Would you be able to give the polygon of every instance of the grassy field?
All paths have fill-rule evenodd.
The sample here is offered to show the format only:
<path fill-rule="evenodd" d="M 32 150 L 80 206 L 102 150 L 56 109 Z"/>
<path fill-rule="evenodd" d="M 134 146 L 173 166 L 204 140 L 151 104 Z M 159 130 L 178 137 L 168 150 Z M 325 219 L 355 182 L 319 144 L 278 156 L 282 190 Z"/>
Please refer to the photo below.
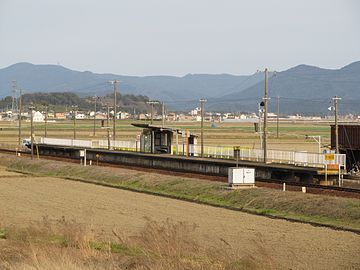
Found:
<path fill-rule="evenodd" d="M 305 123 L 299 122 L 281 122 L 280 127 L 279 138 L 276 137 L 276 123 L 270 121 L 269 128 L 269 134 L 268 149 L 274 149 L 304 151 L 318 152 L 318 143 L 312 139 L 305 140 L 305 135 L 321 136 L 323 146 L 328 146 L 330 139 L 330 123 L 318 122 Z M 231 146 L 241 146 L 253 148 L 260 148 L 260 143 L 259 134 L 254 132 L 254 125 L 251 123 L 217 123 L 217 128 L 212 128 L 210 123 L 206 122 L 204 130 L 204 141 L 205 145 Z M 77 120 L 76 124 L 77 138 L 82 139 L 106 139 L 106 130 L 100 128 L 101 121 L 97 119 L 96 132 L 96 137 L 93 136 L 93 120 Z M 56 122 L 48 122 L 47 127 L 48 137 L 61 138 L 73 138 L 73 121 L 58 121 Z M 131 123 L 144 123 L 144 121 L 130 120 L 119 120 L 117 123 L 117 138 L 121 140 L 126 140 L 135 139 L 137 135 L 141 133 L 141 129 L 132 126 Z M 0 143 L 16 144 L 18 140 L 18 122 L 0 121 Z M 200 122 L 168 122 L 165 126 L 181 129 L 189 129 L 190 132 L 200 135 Z M 44 123 L 35 123 L 35 136 L 38 137 L 44 136 L 45 127 Z M 30 123 L 23 121 L 22 126 L 22 138 L 30 137 Z M 160 125 L 160 123 L 154 123 Z"/>

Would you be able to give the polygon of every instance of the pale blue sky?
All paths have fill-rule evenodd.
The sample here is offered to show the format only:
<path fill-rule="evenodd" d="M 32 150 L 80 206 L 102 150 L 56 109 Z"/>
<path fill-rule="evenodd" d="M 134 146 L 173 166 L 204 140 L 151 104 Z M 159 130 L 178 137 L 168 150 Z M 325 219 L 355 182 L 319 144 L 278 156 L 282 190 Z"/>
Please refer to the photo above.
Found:
<path fill-rule="evenodd" d="M 296 1 L 276 0 L 267 1 L 215 0 L 100 0 L 96 1 L 84 0 L 0 0 L 0 68 L 19 62 L 31 62 L 37 64 L 58 64 L 81 71 L 88 70 L 101 73 L 109 72 L 118 74 L 139 75 L 184 75 L 188 73 L 216 73 L 249 74 L 265 67 L 280 71 L 299 64 L 308 64 L 328 68 L 339 68 L 351 62 L 360 60 L 360 0 L 300 0 Z"/>

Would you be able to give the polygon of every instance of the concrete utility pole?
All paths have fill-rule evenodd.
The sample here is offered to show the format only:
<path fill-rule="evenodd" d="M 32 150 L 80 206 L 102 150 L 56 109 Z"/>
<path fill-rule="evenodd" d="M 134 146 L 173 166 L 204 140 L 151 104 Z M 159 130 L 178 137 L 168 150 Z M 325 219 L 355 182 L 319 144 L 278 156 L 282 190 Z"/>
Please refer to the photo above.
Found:
<path fill-rule="evenodd" d="M 338 132 L 338 101 L 342 99 L 341 98 L 337 96 L 336 96 L 332 98 L 333 102 L 335 117 L 335 138 L 336 154 L 339 154 L 339 149 Z"/>
<path fill-rule="evenodd" d="M 97 105 L 97 101 L 98 97 L 96 96 L 94 96 L 94 117 L 93 121 L 94 119 L 93 124 L 93 137 L 95 137 L 96 133 L 96 115 Z"/>
<path fill-rule="evenodd" d="M 200 101 L 201 113 L 201 157 L 203 157 L 204 153 L 204 131 L 203 133 L 204 125 L 204 117 L 205 113 L 204 109 L 204 105 L 207 101 L 207 100 L 203 98 L 198 101 Z"/>
<path fill-rule="evenodd" d="M 164 128 L 165 122 L 165 105 L 163 101 L 162 103 L 162 128 Z"/>
<path fill-rule="evenodd" d="M 113 112 L 114 110 L 113 121 L 113 141 L 117 140 L 116 139 L 116 118 L 117 112 L 116 108 L 117 104 L 117 87 L 119 82 L 118 80 L 114 80 L 109 82 L 112 84 L 113 84 L 113 88 L 114 102 L 113 107 L 114 105 Z"/>
<path fill-rule="evenodd" d="M 22 106 L 22 91 L 20 88 L 19 97 L 19 107 L 18 122 L 19 120 L 18 125 L 18 139 L 19 147 L 21 147 L 22 140 L 21 139 L 21 122 Z"/>
<path fill-rule="evenodd" d="M 151 105 L 151 124 L 153 124 L 153 120 L 154 108 L 154 104 L 158 104 L 160 102 L 156 101 L 149 101 L 146 103 Z"/>
<path fill-rule="evenodd" d="M 277 138 L 279 138 L 279 122 L 280 106 L 280 98 L 281 97 L 277 96 Z"/>
<path fill-rule="evenodd" d="M 34 155 L 34 134 L 33 119 L 33 110 L 36 108 L 33 106 L 29 106 L 29 110 L 31 111 L 31 131 L 30 129 L 31 135 L 31 159 L 33 159 Z"/>
<path fill-rule="evenodd" d="M 108 145 L 108 149 L 109 151 L 111 147 L 110 146 L 110 128 L 109 123 L 110 125 L 109 121 L 110 115 L 109 117 L 110 112 L 110 108 L 108 103 L 107 105 L 107 133 Z"/>
<path fill-rule="evenodd" d="M 264 72 L 265 76 L 264 83 L 264 116 L 263 135 L 263 148 L 264 154 L 263 152 L 264 158 L 264 163 L 268 162 L 267 161 L 267 125 L 268 107 L 268 69 L 266 68 Z"/>
<path fill-rule="evenodd" d="M 258 104 L 259 118 L 259 129 L 260 145 L 260 149 L 263 149 L 263 145 L 262 130 L 262 123 L 261 125 L 262 118 L 262 114 L 263 110 L 262 109 L 260 101 Z"/>
<path fill-rule="evenodd" d="M 44 133 L 45 132 L 44 136 L 46 139 L 47 135 L 47 127 L 48 113 L 48 105 L 46 105 L 45 108 L 45 129 Z"/>
<path fill-rule="evenodd" d="M 75 105 L 72 105 L 73 122 L 73 139 L 76 139 L 76 115 L 77 113 L 76 108 L 79 106 Z"/>

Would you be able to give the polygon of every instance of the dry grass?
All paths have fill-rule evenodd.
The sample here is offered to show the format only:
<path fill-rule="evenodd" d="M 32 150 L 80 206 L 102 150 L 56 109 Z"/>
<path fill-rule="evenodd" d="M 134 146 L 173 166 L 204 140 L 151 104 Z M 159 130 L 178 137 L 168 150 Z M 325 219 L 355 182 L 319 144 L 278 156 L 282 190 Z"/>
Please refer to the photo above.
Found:
<path fill-rule="evenodd" d="M 80 165 L 57 161 L 41 160 L 32 160 L 5 155 L 1 155 L 0 163 L 9 169 L 41 176 L 46 176 L 85 180 L 89 182 L 106 184 L 111 186 L 124 188 L 132 190 L 149 192 L 218 206 L 223 206 L 246 210 L 255 213 L 295 219 L 300 221 L 313 222 L 360 230 L 360 205 L 358 199 L 325 196 L 323 195 L 305 194 L 298 192 L 285 192 L 277 190 L 262 188 L 239 190 L 226 190 L 223 183 L 166 175 L 131 170 L 92 166 L 85 167 Z"/>
<path fill-rule="evenodd" d="M 241 252 L 242 256 L 224 241 L 224 245 L 220 247 L 203 248 L 196 239 L 195 233 L 197 225 L 168 220 L 161 222 L 148 219 L 146 225 L 137 235 L 131 236 L 124 235 L 114 227 L 112 239 L 105 239 L 100 235 L 95 235 L 90 227 L 72 221 L 68 221 L 63 217 L 55 222 L 45 218 L 40 222 L 35 223 L 26 228 L 17 228 L 10 226 L 0 225 L 5 234 L 5 239 L 0 240 L 0 269 L 11 270 L 19 269 L 26 270 L 43 270 L 66 269 L 70 270 L 87 269 L 164 269 L 222 269 L 226 270 L 239 269 L 272 269 L 276 268 L 263 247 L 261 241 L 254 243 L 258 250 L 258 254 L 251 255 Z"/>

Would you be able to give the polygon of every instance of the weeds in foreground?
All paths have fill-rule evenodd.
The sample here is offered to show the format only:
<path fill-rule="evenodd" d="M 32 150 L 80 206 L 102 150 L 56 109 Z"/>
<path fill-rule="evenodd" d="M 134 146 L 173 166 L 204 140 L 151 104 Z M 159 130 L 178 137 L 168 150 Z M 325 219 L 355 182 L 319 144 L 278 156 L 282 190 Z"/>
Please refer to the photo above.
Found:
<path fill-rule="evenodd" d="M 107 237 L 96 235 L 92 229 L 72 221 L 68 221 L 63 217 L 55 222 L 45 218 L 40 222 L 35 223 L 25 229 L 17 228 L 12 226 L 6 227 L 0 225 L 0 231 L 4 232 L 4 239 L 0 240 L 0 269 L 13 270 L 17 269 L 28 270 L 40 270 L 67 269 L 71 270 L 88 269 L 169 269 L 221 269 L 227 270 L 244 269 L 265 269 L 274 268 L 270 257 L 260 241 L 253 245 L 259 250 L 258 254 L 246 255 L 241 251 L 242 257 L 222 238 L 222 245 L 210 248 L 204 248 L 196 238 L 196 224 L 189 224 L 182 222 L 174 222 L 169 219 L 163 222 L 159 222 L 146 218 L 146 225 L 137 235 L 129 236 L 114 228 L 113 235 Z"/>

